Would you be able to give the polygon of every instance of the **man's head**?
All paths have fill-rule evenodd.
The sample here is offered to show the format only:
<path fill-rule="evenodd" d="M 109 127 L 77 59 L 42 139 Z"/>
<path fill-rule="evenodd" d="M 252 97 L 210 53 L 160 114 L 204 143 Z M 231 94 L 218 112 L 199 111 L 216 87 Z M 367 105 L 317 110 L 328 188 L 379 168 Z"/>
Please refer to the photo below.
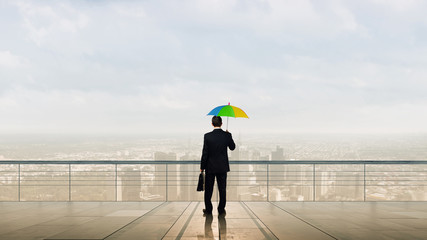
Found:
<path fill-rule="evenodd" d="M 222 125 L 222 118 L 219 116 L 213 116 L 212 119 L 212 125 L 215 127 L 221 127 Z"/>

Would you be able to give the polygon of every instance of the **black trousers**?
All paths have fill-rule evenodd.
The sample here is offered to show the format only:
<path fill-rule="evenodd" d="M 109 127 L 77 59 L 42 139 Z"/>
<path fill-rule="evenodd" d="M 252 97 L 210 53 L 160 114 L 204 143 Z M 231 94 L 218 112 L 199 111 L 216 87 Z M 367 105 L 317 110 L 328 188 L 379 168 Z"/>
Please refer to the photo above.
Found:
<path fill-rule="evenodd" d="M 204 195 L 205 207 L 206 211 L 207 211 L 211 212 L 213 208 L 211 200 L 212 196 L 215 179 L 216 176 L 217 181 L 220 200 L 219 199 L 218 211 L 222 211 L 225 209 L 226 201 L 226 189 L 227 177 L 227 173 L 206 173 L 205 178 L 205 190 Z"/>

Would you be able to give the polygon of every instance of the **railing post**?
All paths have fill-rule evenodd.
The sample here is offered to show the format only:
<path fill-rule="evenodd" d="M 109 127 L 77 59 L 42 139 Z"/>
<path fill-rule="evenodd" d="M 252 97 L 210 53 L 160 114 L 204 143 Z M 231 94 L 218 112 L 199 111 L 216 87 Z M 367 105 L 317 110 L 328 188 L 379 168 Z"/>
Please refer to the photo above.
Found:
<path fill-rule="evenodd" d="M 115 200 L 117 203 L 118 199 L 118 190 L 117 183 L 118 179 L 117 172 L 117 162 L 115 165 Z"/>
<path fill-rule="evenodd" d="M 166 201 L 167 203 L 168 199 L 168 164 L 164 164 L 166 165 L 165 170 L 166 168 L 166 174 L 165 178 L 166 180 L 166 184 L 165 189 L 166 187 L 166 195 L 165 193 Z"/>
<path fill-rule="evenodd" d="M 18 200 L 20 203 L 21 199 L 21 164 L 18 164 Z"/>
<path fill-rule="evenodd" d="M 316 179 L 315 175 L 316 177 L 316 172 L 315 167 L 316 169 L 316 164 L 313 164 L 313 200 L 315 203 L 316 199 Z"/>
<path fill-rule="evenodd" d="M 366 164 L 364 164 L 364 176 L 363 174 L 364 178 L 364 192 L 363 190 L 364 194 L 364 201 L 366 201 Z"/>
<path fill-rule="evenodd" d="M 71 202 L 71 164 L 69 164 L 69 202 Z"/>
<path fill-rule="evenodd" d="M 269 165 L 267 162 L 267 202 L 269 202 Z"/>

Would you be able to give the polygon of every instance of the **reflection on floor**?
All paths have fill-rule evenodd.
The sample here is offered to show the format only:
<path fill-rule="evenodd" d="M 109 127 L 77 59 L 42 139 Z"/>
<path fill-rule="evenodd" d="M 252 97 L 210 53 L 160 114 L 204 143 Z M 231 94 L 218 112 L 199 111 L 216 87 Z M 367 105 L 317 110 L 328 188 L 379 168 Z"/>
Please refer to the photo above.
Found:
<path fill-rule="evenodd" d="M 59 202 L 0 202 L 0 239 L 105 239 L 109 240 L 124 239 L 231 239 L 415 239 L 427 239 L 427 204 L 422 202 L 270 202 L 229 202 L 226 207 L 227 213 L 225 217 L 218 216 L 216 212 L 211 215 L 202 215 L 203 203 L 199 202 L 153 202 L 149 203 L 123 202 L 73 202 L 69 203 Z"/>

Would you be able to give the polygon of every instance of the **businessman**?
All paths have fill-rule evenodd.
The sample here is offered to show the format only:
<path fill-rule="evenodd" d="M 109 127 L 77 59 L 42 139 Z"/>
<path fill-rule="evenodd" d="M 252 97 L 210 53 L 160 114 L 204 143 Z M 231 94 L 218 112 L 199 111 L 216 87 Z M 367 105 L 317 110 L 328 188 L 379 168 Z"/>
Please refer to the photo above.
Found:
<path fill-rule="evenodd" d="M 230 170 L 227 149 L 234 150 L 236 147 L 230 132 L 221 130 L 222 120 L 220 116 L 214 116 L 212 119 L 213 131 L 205 134 L 201 160 L 201 171 L 205 170 L 205 191 L 204 195 L 205 209 L 202 210 L 206 214 L 212 214 L 212 210 L 213 208 L 211 200 L 212 196 L 215 179 L 216 177 L 220 200 L 217 208 L 219 215 L 225 215 L 226 197 L 226 192 L 227 174 Z"/>

